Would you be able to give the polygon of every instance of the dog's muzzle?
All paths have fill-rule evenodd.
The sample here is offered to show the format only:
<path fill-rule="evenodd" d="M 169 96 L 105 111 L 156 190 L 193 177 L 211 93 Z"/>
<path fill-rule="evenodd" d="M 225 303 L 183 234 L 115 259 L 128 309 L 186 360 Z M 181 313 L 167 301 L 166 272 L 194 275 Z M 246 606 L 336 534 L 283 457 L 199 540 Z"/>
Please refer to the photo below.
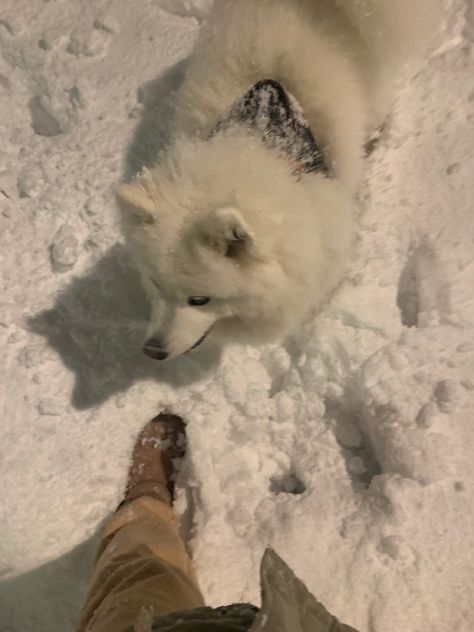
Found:
<path fill-rule="evenodd" d="M 207 337 L 211 329 L 210 327 L 185 353 L 188 353 L 198 347 Z"/>
<path fill-rule="evenodd" d="M 204 342 L 204 341 L 207 337 L 211 331 L 214 325 L 211 325 L 205 332 L 188 350 L 183 353 L 183 355 L 185 355 L 189 353 L 195 349 Z"/>
<path fill-rule="evenodd" d="M 149 357 L 155 360 L 163 361 L 169 357 L 169 353 L 165 349 L 163 343 L 160 339 L 155 338 L 151 338 L 145 342 L 142 348 L 143 352 Z M 183 353 L 184 355 L 189 353 L 200 345 L 206 339 L 212 328 L 211 326 L 188 350 Z"/>
<path fill-rule="evenodd" d="M 168 357 L 169 353 L 163 348 L 161 341 L 157 339 L 151 338 L 145 342 L 142 349 L 145 354 L 151 358 L 157 360 L 164 360 Z"/>

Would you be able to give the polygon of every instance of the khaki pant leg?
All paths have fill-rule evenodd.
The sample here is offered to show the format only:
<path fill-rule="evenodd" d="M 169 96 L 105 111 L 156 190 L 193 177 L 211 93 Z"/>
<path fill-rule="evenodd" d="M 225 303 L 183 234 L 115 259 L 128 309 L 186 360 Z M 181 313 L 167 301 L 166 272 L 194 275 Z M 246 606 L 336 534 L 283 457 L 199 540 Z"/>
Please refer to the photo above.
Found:
<path fill-rule="evenodd" d="M 135 625 L 142 606 L 152 608 L 156 617 L 178 610 L 201 607 L 204 603 L 191 562 L 179 535 L 175 518 L 171 509 L 166 503 L 152 497 L 142 496 L 126 505 L 117 512 L 105 529 L 103 540 L 99 550 L 77 632 L 123 632 L 127 626 Z"/>

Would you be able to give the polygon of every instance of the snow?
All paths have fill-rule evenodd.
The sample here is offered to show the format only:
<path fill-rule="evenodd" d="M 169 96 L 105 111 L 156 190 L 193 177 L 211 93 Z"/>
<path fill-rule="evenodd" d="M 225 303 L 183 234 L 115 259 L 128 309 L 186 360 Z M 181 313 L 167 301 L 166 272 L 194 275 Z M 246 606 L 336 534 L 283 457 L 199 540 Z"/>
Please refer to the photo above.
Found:
<path fill-rule="evenodd" d="M 0 511 L 0 607 L 2 632 L 73 631 L 102 524 L 121 498 L 134 439 L 148 419 L 164 408 L 187 418 L 189 449 L 181 474 L 177 506 L 205 596 L 211 605 L 243 600 L 258 601 L 258 564 L 264 547 L 271 544 L 328 608 L 363 632 L 471 631 L 474 626 L 474 336 L 472 196 L 474 97 L 474 14 L 469 0 L 447 1 L 444 45 L 413 78 L 402 83 L 391 120 L 370 160 L 362 192 L 356 256 L 342 287 L 320 315 L 284 345 L 259 348 L 200 349 L 188 357 L 163 365 L 147 359 L 139 350 L 148 307 L 123 245 L 110 188 L 133 164 L 132 149 L 150 153 L 164 123 L 155 119 L 157 101 L 180 76 L 172 67 L 188 55 L 209 2 L 141 2 L 94 0 L 3 0 L 0 24 L 0 223 L 2 285 L 0 331 L 5 356 L 0 368 L 3 410 L 0 473 L 2 492 Z"/>

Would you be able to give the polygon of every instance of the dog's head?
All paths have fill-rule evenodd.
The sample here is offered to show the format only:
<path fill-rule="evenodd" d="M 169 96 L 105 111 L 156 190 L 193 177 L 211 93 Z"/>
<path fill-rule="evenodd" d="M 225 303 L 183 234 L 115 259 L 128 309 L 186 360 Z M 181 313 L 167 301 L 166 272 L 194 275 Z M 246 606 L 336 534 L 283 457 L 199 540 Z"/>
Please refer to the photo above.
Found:
<path fill-rule="evenodd" d="M 343 205 L 320 149 L 293 101 L 275 81 L 263 81 L 258 83 L 230 108 L 212 134 L 206 139 L 178 139 L 162 158 L 157 166 L 118 188 L 117 197 L 125 218 L 125 230 L 151 299 L 152 314 L 144 350 L 151 357 L 162 360 L 188 352 L 203 342 L 210 333 L 261 342 L 283 335 L 295 326 L 305 312 L 316 287 L 321 296 L 331 285 L 337 265 L 331 252 L 330 227 L 337 222 Z"/>
<path fill-rule="evenodd" d="M 117 197 L 124 216 L 126 233 L 152 303 L 152 314 L 144 349 L 147 354 L 156 359 L 171 358 L 189 351 L 201 343 L 208 335 L 245 330 L 251 340 L 253 333 L 259 341 L 270 339 L 284 327 L 289 312 L 287 303 L 298 280 L 298 252 L 290 252 L 293 246 L 314 250 L 315 234 L 306 247 L 304 234 L 306 201 L 302 201 L 302 190 L 287 163 L 248 136 L 220 135 L 205 141 L 179 141 L 156 168 L 142 174 L 131 183 L 118 186 Z M 296 239 L 288 233 L 299 229 L 302 234 Z M 286 219 L 295 215 L 290 227 Z"/>

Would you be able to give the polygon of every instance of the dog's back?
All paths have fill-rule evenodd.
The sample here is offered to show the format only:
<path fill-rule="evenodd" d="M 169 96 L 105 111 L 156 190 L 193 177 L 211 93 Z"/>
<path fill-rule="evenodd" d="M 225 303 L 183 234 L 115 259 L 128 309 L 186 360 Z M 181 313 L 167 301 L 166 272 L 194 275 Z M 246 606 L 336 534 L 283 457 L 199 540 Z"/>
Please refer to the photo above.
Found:
<path fill-rule="evenodd" d="M 351 188 L 357 183 L 360 175 L 362 149 L 367 138 L 387 115 L 393 95 L 395 83 L 401 66 L 424 50 L 435 19 L 438 0 L 419 0 L 411 4 L 406 0 L 218 0 L 206 26 L 204 27 L 189 66 L 186 78 L 178 96 L 176 127 L 178 133 L 207 136 L 227 107 L 253 84 L 262 79 L 273 79 L 280 82 L 299 101 L 313 130 L 340 178 Z"/>

